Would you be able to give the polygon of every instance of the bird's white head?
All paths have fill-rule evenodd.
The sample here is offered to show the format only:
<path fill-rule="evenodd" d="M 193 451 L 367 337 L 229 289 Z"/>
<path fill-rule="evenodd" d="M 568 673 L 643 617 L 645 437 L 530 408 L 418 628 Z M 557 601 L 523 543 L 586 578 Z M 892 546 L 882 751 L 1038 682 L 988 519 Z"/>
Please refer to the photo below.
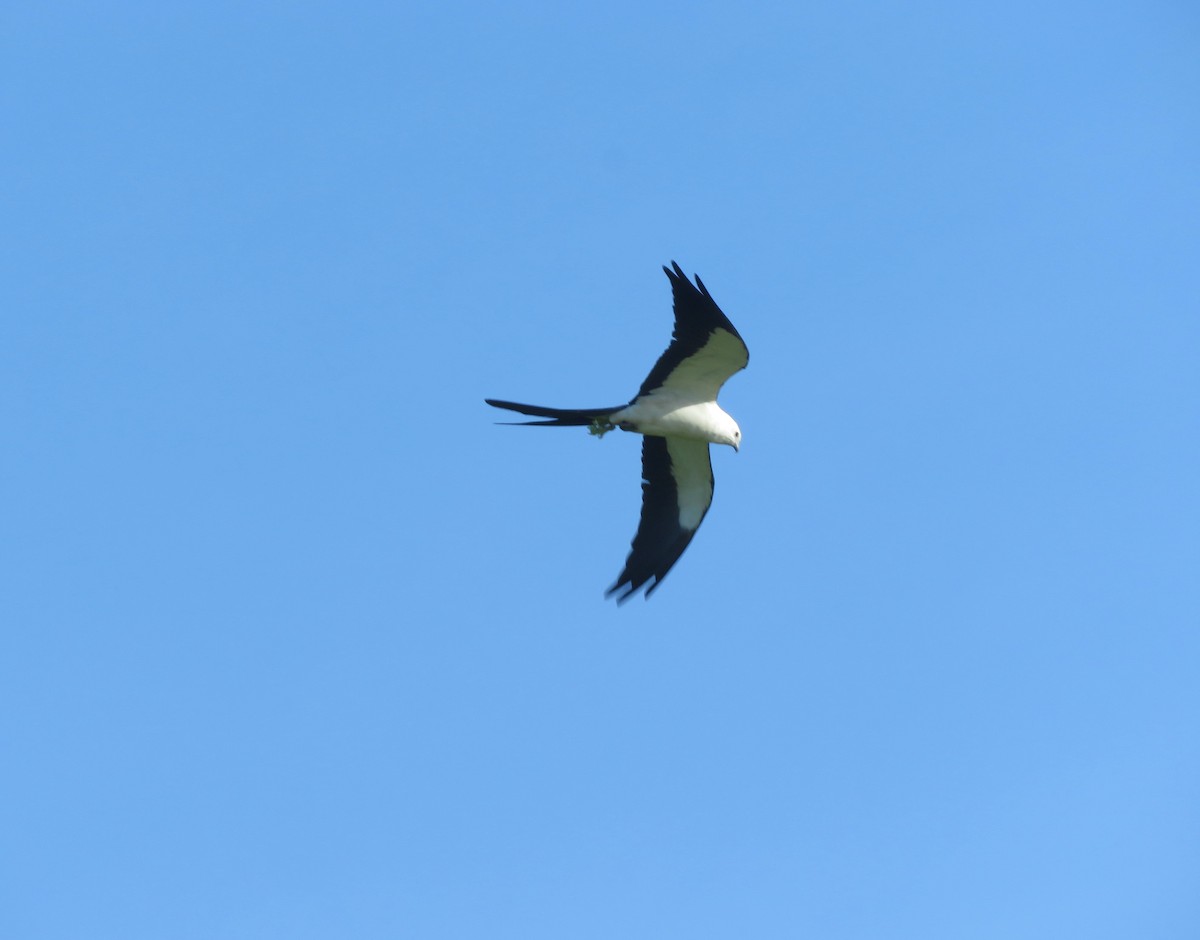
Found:
<path fill-rule="evenodd" d="M 730 445 L 737 452 L 740 448 L 742 436 L 739 426 L 733 418 L 726 415 L 727 420 L 727 424 L 721 431 L 721 437 L 718 443 Z"/>

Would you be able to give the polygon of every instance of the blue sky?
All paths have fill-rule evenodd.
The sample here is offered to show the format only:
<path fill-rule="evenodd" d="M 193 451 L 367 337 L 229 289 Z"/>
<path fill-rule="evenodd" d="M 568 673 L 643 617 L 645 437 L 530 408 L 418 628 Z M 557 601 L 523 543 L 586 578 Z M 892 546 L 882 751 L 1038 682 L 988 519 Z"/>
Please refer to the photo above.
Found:
<path fill-rule="evenodd" d="M 1194 938 L 1200 919 L 1200 316 L 1200 18 L 1187 3 L 491 4 L 49 4 L 9 9 L 2 42 L 0 409 L 3 419 L 0 698 L 0 934 L 23 938 L 933 938 Z M 716 501 L 695 543 L 650 602 L 605 603 L 638 520 L 638 445 L 630 435 L 498 427 L 485 395 L 568 407 L 616 403 L 632 394 L 670 337 L 669 259 L 700 275 L 749 343 L 752 361 L 721 397 L 745 433 L 741 454 L 715 453 Z"/>

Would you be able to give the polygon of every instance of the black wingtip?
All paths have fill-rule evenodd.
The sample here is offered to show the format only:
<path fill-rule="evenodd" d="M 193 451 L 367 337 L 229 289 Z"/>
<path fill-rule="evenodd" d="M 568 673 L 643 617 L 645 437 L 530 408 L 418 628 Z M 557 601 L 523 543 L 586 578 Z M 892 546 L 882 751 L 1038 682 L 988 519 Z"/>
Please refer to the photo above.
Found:
<path fill-rule="evenodd" d="M 618 605 L 623 605 L 636 594 L 641 592 L 644 599 L 648 600 L 652 594 L 662 582 L 662 578 L 652 575 L 641 583 L 635 584 L 629 579 L 619 581 L 605 591 L 605 599 L 611 598 L 616 595 L 615 599 Z"/>
<path fill-rule="evenodd" d="M 664 271 L 673 284 L 681 282 L 690 288 L 697 289 L 703 296 L 712 298 L 698 274 L 693 276 L 694 285 L 676 261 L 671 260 L 671 268 L 663 267 Z"/>
<path fill-rule="evenodd" d="M 605 598 L 607 599 L 617 595 L 615 599 L 618 606 L 625 604 L 633 595 L 637 589 L 628 581 L 616 583 L 605 591 Z"/>

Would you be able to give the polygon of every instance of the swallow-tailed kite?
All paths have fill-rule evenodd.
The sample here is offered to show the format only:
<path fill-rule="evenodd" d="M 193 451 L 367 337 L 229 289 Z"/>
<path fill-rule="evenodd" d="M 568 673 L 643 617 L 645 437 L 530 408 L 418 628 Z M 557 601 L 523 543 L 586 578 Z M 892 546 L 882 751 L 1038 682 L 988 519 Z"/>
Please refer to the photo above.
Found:
<path fill-rule="evenodd" d="M 685 550 L 710 507 L 714 487 L 708 444 L 713 443 L 739 448 L 742 436 L 736 421 L 716 404 L 723 382 L 748 364 L 748 349 L 697 275 L 694 286 L 674 261 L 671 269 L 663 267 L 672 285 L 675 321 L 672 342 L 652 369 L 633 400 L 624 406 L 592 409 L 560 409 L 486 399 L 489 405 L 548 420 L 515 423 L 548 426 L 585 426 L 598 437 L 615 428 L 642 434 L 643 500 L 640 522 L 622 573 L 606 595 L 625 590 L 618 597 L 619 604 L 650 582 L 644 593 L 648 599 Z"/>

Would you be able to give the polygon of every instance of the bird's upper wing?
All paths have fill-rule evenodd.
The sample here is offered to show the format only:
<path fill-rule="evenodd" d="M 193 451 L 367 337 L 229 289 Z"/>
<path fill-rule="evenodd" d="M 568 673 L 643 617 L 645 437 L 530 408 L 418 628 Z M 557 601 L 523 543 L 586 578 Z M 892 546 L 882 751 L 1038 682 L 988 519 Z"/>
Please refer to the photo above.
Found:
<path fill-rule="evenodd" d="M 639 396 L 663 387 L 693 396 L 698 400 L 715 401 L 721 385 L 734 373 L 747 366 L 749 351 L 737 331 L 712 298 L 698 276 L 693 286 L 677 263 L 672 262 L 672 269 L 664 268 L 672 284 L 675 323 L 672 342 L 651 371 L 639 390 Z"/>
<path fill-rule="evenodd" d="M 617 602 L 623 602 L 653 579 L 645 593 L 647 597 L 654 591 L 687 547 L 711 505 L 714 487 L 708 443 L 689 439 L 645 436 L 643 440 L 643 502 L 639 525 L 623 570 L 615 584 L 606 593 L 610 595 L 622 590 Z"/>

